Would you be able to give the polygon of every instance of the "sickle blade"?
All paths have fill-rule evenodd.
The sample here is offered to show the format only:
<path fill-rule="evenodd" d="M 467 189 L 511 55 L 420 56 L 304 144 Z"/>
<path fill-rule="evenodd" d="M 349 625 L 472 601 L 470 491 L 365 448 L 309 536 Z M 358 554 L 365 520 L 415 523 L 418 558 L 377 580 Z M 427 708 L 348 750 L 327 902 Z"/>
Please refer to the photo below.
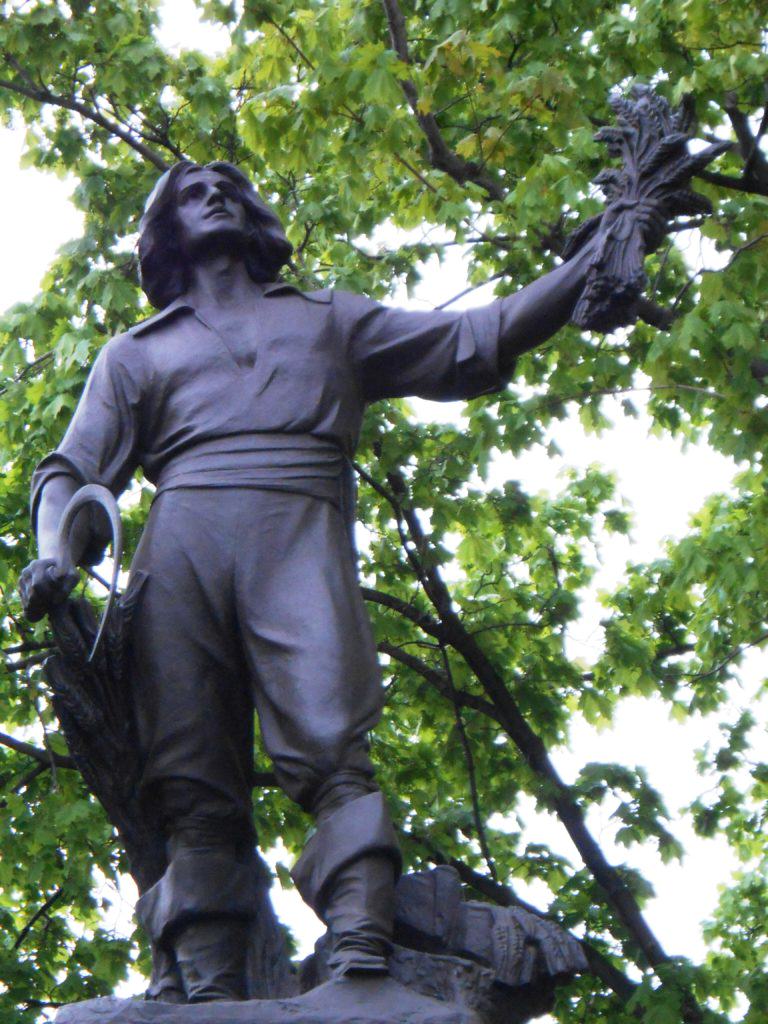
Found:
<path fill-rule="evenodd" d="M 69 501 L 62 515 L 58 533 L 58 556 L 57 560 L 63 569 L 75 568 L 71 552 L 71 535 L 73 526 L 79 512 L 88 504 L 97 504 L 103 509 L 109 520 L 111 530 L 113 571 L 106 603 L 92 648 L 87 660 L 88 665 L 92 663 L 97 653 L 108 621 L 117 596 L 117 590 L 123 550 L 123 539 L 122 524 L 117 503 L 111 492 L 105 487 L 95 484 L 89 484 L 80 488 Z"/>

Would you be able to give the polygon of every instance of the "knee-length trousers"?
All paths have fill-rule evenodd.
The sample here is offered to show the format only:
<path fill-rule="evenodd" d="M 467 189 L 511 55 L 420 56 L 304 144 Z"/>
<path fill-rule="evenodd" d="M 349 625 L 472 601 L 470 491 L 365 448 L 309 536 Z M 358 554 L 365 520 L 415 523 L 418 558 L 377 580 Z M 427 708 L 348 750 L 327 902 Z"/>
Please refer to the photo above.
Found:
<path fill-rule="evenodd" d="M 367 735 L 380 716 L 382 693 L 374 643 L 359 589 L 347 523 L 339 508 L 326 499 L 284 491 L 246 488 L 191 488 L 165 491 L 156 499 L 133 563 L 133 572 L 146 574 L 132 623 L 131 671 L 144 769 L 142 787 L 146 793 L 159 781 L 182 779 L 201 784 L 219 806 L 219 814 L 233 815 L 250 826 L 254 707 L 258 715 L 263 743 L 281 787 L 305 808 L 310 808 L 320 788 L 334 777 L 373 778 Z"/>

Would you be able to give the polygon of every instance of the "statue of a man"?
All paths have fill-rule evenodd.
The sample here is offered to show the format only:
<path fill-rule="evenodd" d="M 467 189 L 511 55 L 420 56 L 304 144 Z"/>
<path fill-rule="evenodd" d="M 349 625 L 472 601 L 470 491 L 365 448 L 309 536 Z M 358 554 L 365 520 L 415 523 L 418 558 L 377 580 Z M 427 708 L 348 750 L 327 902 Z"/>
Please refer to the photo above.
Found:
<path fill-rule="evenodd" d="M 382 699 L 375 649 L 357 583 L 351 533 L 350 465 L 366 404 L 383 398 L 415 395 L 444 401 L 495 392 L 509 379 L 517 355 L 545 340 L 567 322 L 584 284 L 593 245 L 514 295 L 463 313 L 401 311 L 340 290 L 303 293 L 278 277 L 292 250 L 278 220 L 238 169 L 220 161 L 204 167 L 183 161 L 164 174 L 146 203 L 139 246 L 142 286 L 159 313 L 108 342 L 97 360 L 65 438 L 34 475 L 32 508 L 40 555 L 25 571 L 19 585 L 29 618 L 38 619 L 74 586 L 56 563 L 57 531 L 65 504 L 81 485 L 98 482 L 119 496 L 139 466 L 158 490 L 131 571 L 147 574 L 132 625 L 130 668 L 142 762 L 141 794 L 147 812 L 166 835 L 166 869 L 139 901 L 138 916 L 152 939 L 156 969 L 149 997 L 178 1003 L 245 998 L 245 941 L 255 908 L 251 787 L 254 707 L 277 779 L 287 794 L 317 819 L 317 829 L 293 872 L 301 895 L 326 923 L 333 938 L 332 964 L 337 975 L 385 973 L 400 853 L 369 758 L 367 735 L 379 718 Z M 74 537 L 75 557 L 82 565 L 98 562 L 105 545 L 97 524 L 81 516 Z"/>

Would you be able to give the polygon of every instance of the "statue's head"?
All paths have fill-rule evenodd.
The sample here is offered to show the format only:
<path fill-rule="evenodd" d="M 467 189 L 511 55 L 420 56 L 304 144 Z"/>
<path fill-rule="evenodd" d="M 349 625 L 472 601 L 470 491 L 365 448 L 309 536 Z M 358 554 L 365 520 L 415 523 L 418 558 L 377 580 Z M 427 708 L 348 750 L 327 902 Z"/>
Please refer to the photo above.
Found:
<path fill-rule="evenodd" d="M 202 166 L 183 160 L 163 174 L 148 198 L 140 224 L 139 253 L 141 285 L 150 302 L 160 310 L 186 291 L 191 283 L 192 253 L 185 234 L 183 203 L 195 195 L 194 183 L 219 179 L 229 200 L 242 207 L 242 224 L 228 230 L 225 217 L 210 217 L 210 225 L 202 224 L 200 244 L 204 244 L 204 235 L 209 232 L 211 245 L 235 245 L 241 254 L 250 275 L 257 283 L 276 280 L 282 266 L 289 260 L 292 250 L 277 215 L 263 202 L 245 175 L 233 165 L 219 161 Z"/>

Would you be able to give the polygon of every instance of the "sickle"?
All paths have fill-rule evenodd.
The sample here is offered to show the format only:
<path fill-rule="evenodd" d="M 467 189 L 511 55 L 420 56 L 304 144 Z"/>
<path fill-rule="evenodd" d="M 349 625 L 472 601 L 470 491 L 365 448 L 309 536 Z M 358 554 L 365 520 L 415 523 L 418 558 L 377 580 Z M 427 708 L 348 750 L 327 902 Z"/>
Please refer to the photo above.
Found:
<path fill-rule="evenodd" d="M 118 505 L 113 495 L 107 488 L 97 484 L 87 484 L 79 489 L 70 499 L 64 510 L 59 525 L 57 542 L 58 552 L 56 561 L 62 572 L 75 572 L 76 568 L 71 553 L 71 531 L 78 514 L 85 505 L 93 503 L 99 505 L 107 515 L 111 527 L 112 541 L 113 574 L 106 603 L 92 648 L 87 660 L 89 664 L 93 662 L 101 641 L 110 614 L 115 602 L 122 557 L 123 539 L 122 525 Z"/>

